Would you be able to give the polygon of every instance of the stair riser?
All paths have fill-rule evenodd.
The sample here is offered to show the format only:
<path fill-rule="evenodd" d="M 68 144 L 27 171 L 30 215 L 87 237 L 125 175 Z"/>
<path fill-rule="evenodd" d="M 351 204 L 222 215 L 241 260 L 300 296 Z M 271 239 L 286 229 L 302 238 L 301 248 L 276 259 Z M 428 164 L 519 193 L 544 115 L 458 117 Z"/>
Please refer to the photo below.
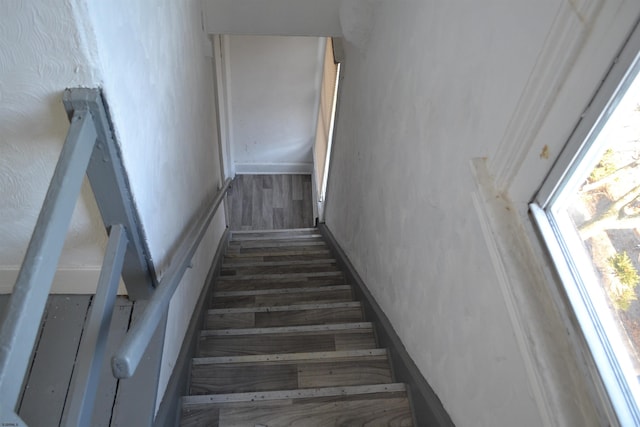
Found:
<path fill-rule="evenodd" d="M 384 426 L 403 427 L 410 427 L 414 425 L 408 400 L 405 393 L 389 393 L 382 396 L 354 397 L 347 396 L 301 401 L 284 401 L 279 404 L 272 402 L 254 402 L 222 405 L 194 406 L 183 409 L 181 427 L 216 426 L 220 427 L 287 426 L 321 427 L 334 426 L 363 426 L 380 427 Z"/>
<path fill-rule="evenodd" d="M 247 290 L 289 289 L 298 288 L 312 288 L 316 287 L 344 285 L 344 277 L 309 277 L 307 278 L 281 279 L 279 280 L 259 280 L 237 281 L 218 281 L 215 286 L 216 291 Z"/>
<path fill-rule="evenodd" d="M 305 238 L 303 239 L 289 239 L 267 240 L 230 241 L 229 243 L 228 250 L 255 248 L 271 248 L 304 247 L 321 247 L 326 248 L 326 243 L 320 238 Z"/>
<path fill-rule="evenodd" d="M 348 308 L 329 308 L 294 311 L 247 313 L 208 314 L 206 320 L 206 329 L 220 329 L 243 328 L 287 326 L 342 323 L 355 322 L 360 322 L 364 321 L 362 309 L 358 307 L 352 307 Z"/>
<path fill-rule="evenodd" d="M 209 336 L 201 338 L 198 353 L 200 357 L 209 357 L 230 356 L 309 352 L 347 350 L 355 350 L 376 348 L 376 343 L 372 330 L 354 332 L 303 333 L 295 334 L 269 334 L 238 336 Z"/>
<path fill-rule="evenodd" d="M 289 260 L 296 261 L 326 259 L 334 258 L 328 250 L 316 250 L 314 251 L 267 251 L 260 253 L 252 253 L 246 254 L 236 253 L 226 254 L 224 260 L 225 263 L 247 263 L 267 261 L 267 262 L 271 261 L 275 262 L 282 261 L 287 261 Z"/>
<path fill-rule="evenodd" d="M 312 253 L 272 255 L 253 256 L 249 255 L 242 257 L 225 257 L 223 265 L 232 263 L 236 265 L 249 264 L 263 262 L 287 262 L 291 261 L 295 262 L 314 261 L 332 260 L 333 259 L 330 253 L 322 251 L 316 253 Z"/>
<path fill-rule="evenodd" d="M 335 264 L 327 263 L 328 264 L 308 265 L 278 266 L 263 266 L 241 267 L 223 267 L 220 274 L 224 277 L 227 276 L 264 274 L 277 274 L 300 273 L 326 272 L 339 271 Z"/>
<path fill-rule="evenodd" d="M 218 282 L 225 282 L 246 283 L 254 281 L 286 281 L 307 280 L 311 278 L 344 278 L 342 271 L 324 271 L 322 272 L 310 272 L 294 273 L 276 274 L 278 273 L 270 274 L 253 274 L 229 276 L 218 276 Z"/>
<path fill-rule="evenodd" d="M 255 364 L 207 365 L 193 366 L 191 391 L 192 395 L 204 394 L 237 393 L 255 391 L 268 391 L 323 387 L 347 386 L 388 383 L 393 381 L 388 361 L 384 359 L 371 359 L 364 358 L 360 360 L 343 362 L 326 362 L 314 363 L 309 361 L 297 363 L 284 363 L 275 365 Z"/>
<path fill-rule="evenodd" d="M 211 308 L 257 307 L 290 305 L 295 304 L 320 303 L 353 301 L 352 291 L 348 290 L 344 291 L 320 292 L 311 292 L 291 294 L 284 294 L 262 295 L 248 296 L 218 297 L 214 296 Z"/>
<path fill-rule="evenodd" d="M 232 256 L 235 254 L 245 255 L 243 254 L 250 254 L 253 256 L 261 256 L 278 255 L 290 253 L 300 253 L 311 252 L 324 251 L 328 250 L 325 244 L 317 245 L 311 245 L 304 243 L 297 245 L 290 244 L 286 246 L 272 245 L 274 246 L 247 247 L 229 246 L 227 252 L 227 256 Z"/>
<path fill-rule="evenodd" d="M 314 228 L 307 229 L 274 230 L 264 231 L 232 231 L 232 240 L 250 239 L 255 238 L 261 239 L 263 238 L 270 239 L 293 238 L 319 234 L 319 230 Z"/>

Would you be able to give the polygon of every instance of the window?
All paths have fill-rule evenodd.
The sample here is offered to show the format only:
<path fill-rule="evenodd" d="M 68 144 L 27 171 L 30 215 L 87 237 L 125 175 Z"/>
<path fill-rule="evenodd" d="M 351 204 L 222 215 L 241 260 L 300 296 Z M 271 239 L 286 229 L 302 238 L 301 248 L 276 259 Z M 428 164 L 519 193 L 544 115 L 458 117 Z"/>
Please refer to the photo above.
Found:
<path fill-rule="evenodd" d="M 533 216 L 546 243 L 576 317 L 580 324 L 613 407 L 622 425 L 640 425 L 640 286 L 640 127 L 640 62 L 638 58 L 640 49 L 640 31 L 636 28 L 618 57 L 530 207 Z"/>

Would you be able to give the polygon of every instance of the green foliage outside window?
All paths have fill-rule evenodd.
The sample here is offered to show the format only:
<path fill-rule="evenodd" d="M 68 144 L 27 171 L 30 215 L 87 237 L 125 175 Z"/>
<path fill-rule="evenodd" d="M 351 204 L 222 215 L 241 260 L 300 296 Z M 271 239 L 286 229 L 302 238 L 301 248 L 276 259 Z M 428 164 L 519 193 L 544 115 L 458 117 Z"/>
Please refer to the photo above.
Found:
<path fill-rule="evenodd" d="M 632 302 L 637 299 L 635 288 L 640 280 L 638 273 L 627 253 L 624 251 L 616 254 L 608 259 L 608 263 L 613 269 L 615 274 L 619 281 L 619 285 L 612 285 L 608 292 L 613 304 L 617 309 L 625 311 L 628 310 Z"/>
<path fill-rule="evenodd" d="M 614 151 L 608 148 L 602 156 L 600 160 L 589 176 L 589 182 L 595 182 L 600 180 L 611 174 L 616 171 L 616 166 L 613 160 Z"/>

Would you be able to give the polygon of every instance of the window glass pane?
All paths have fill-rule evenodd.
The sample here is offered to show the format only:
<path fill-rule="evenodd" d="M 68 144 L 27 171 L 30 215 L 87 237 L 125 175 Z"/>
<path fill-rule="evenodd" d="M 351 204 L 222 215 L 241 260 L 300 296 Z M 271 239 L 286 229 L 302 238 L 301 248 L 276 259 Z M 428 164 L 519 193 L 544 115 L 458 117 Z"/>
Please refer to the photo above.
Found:
<path fill-rule="evenodd" d="M 579 277 L 586 298 L 594 313 L 594 320 L 602 332 L 600 338 L 613 353 L 610 358 L 620 376 L 617 381 L 626 381 L 625 391 L 636 404 L 640 403 L 638 381 L 640 377 L 640 302 L 638 296 L 640 277 L 640 80 L 634 72 L 624 86 L 624 96 L 617 96 L 618 104 L 605 121 L 597 125 L 588 142 L 588 151 L 584 153 L 547 211 L 556 223 L 559 236 L 571 257 L 574 268 Z"/>

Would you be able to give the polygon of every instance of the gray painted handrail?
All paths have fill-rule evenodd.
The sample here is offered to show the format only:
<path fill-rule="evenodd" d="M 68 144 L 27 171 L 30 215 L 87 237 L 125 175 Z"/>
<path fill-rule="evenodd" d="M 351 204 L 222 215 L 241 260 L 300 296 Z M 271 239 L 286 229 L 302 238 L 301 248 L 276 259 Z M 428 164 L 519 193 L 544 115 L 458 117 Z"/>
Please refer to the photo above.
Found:
<path fill-rule="evenodd" d="M 127 233 L 128 243 L 121 277 L 126 285 L 128 297 L 133 300 L 148 299 L 154 291 L 156 280 L 146 237 L 132 197 L 119 146 L 114 136 L 113 127 L 108 113 L 108 109 L 100 90 L 95 88 L 74 88 L 65 90 L 63 97 L 64 106 L 70 118 L 77 109 L 88 108 L 98 135 L 86 172 L 106 229 L 117 224 L 123 225 Z"/>
<path fill-rule="evenodd" d="M 227 179 L 205 213 L 190 227 L 175 256 L 176 262 L 172 263 L 157 287 L 142 315 L 129 331 L 120 347 L 112 359 L 112 370 L 115 377 L 120 378 L 128 378 L 132 376 L 137 368 L 152 337 L 163 317 L 166 313 L 171 299 L 191 261 L 191 260 L 231 184 L 231 179 Z"/>

